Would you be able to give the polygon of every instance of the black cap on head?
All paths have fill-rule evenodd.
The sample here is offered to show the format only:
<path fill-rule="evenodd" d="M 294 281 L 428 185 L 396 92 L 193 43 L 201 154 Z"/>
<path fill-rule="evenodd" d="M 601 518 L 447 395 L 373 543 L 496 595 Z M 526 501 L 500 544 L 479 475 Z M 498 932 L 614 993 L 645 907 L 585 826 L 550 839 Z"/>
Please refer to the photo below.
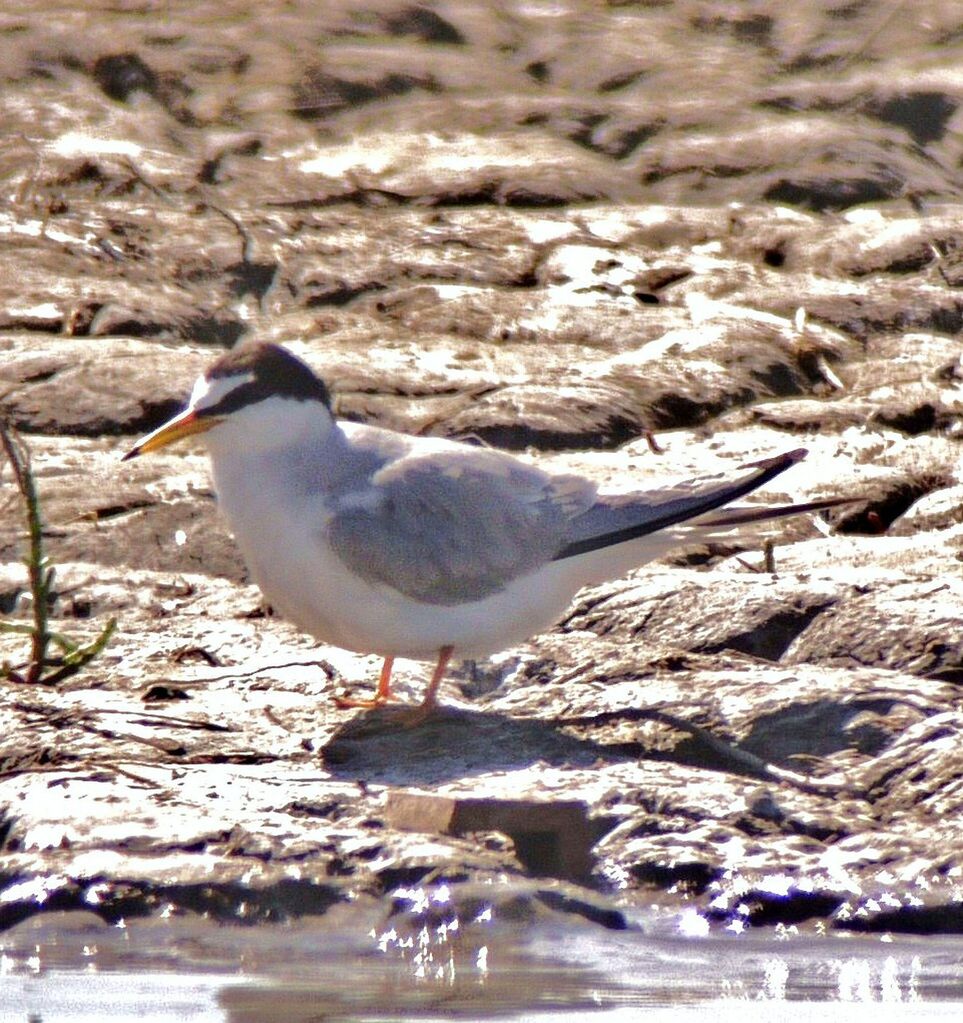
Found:
<path fill-rule="evenodd" d="M 305 401 L 318 401 L 330 408 L 330 395 L 324 383 L 307 364 L 280 346 L 265 342 L 255 342 L 241 345 L 218 358 L 204 374 L 210 381 L 237 376 L 250 378 L 227 394 L 217 405 L 203 409 L 203 415 L 225 415 L 242 407 L 273 396 Z"/>

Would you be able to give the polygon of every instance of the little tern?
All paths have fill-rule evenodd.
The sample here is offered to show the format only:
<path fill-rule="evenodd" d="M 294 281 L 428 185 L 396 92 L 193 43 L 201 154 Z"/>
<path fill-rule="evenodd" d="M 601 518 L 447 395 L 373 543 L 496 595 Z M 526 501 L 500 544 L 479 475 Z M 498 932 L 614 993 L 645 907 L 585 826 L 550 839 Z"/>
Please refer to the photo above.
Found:
<path fill-rule="evenodd" d="M 220 356 L 196 382 L 185 410 L 140 440 L 123 458 L 147 454 L 190 435 L 203 435 L 211 460 L 216 495 L 254 580 L 271 606 L 319 641 L 384 658 L 377 690 L 370 700 L 339 700 L 343 705 L 376 706 L 389 701 L 392 664 L 396 657 L 435 661 L 435 667 L 416 717 L 429 714 L 450 658 L 480 658 L 514 645 L 555 624 L 581 587 L 616 578 L 682 544 L 697 543 L 755 521 L 829 508 L 844 501 L 834 499 L 777 507 L 753 506 L 716 511 L 773 479 L 805 457 L 805 449 L 792 450 L 743 467 L 741 474 L 616 495 L 602 494 L 588 477 L 548 472 L 502 451 L 439 438 L 418 437 L 334 418 L 327 386 L 307 364 L 278 344 L 247 343 Z"/>

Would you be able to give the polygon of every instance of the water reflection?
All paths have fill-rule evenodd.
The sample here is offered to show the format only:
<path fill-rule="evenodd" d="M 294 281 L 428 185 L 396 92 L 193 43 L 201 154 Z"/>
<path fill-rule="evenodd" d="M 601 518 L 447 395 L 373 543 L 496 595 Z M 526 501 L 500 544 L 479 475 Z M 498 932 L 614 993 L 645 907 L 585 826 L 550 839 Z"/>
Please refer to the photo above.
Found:
<path fill-rule="evenodd" d="M 784 1018 L 789 1007 L 821 1002 L 820 1019 L 853 1018 L 839 1012 L 882 1004 L 899 1005 L 901 1018 L 958 1018 L 963 998 L 963 939 L 798 934 L 792 929 L 736 934 L 697 928 L 694 917 L 651 913 L 627 930 L 607 930 L 578 917 L 564 918 L 523 900 L 457 900 L 446 886 L 398 890 L 387 918 L 381 903 L 335 907 L 326 914 L 277 925 L 250 927 L 217 924 L 192 915 L 128 920 L 124 926 L 110 926 L 88 913 L 47 913 L 0 934 L 0 1020 L 150 1019 L 165 1022 L 183 1018 L 251 1023 L 266 1020 L 362 1020 L 527 1018 L 548 1012 L 553 1019 L 575 1019 L 589 1011 L 617 1021 L 645 1009 L 647 1018 L 693 1011 L 725 1019 L 751 1000 L 755 1017 Z"/>

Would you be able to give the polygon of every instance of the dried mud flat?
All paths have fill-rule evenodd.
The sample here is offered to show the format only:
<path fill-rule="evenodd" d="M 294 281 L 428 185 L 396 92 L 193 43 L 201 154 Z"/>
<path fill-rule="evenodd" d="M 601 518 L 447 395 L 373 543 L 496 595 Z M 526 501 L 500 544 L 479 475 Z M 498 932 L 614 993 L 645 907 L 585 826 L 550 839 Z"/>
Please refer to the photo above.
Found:
<path fill-rule="evenodd" d="M 117 633 L 103 657 L 56 689 L 0 683 L 0 928 L 45 911 L 87 909 L 107 921 L 170 908 L 252 921 L 328 912 L 341 928 L 359 903 L 424 921 L 426 903 L 402 893 L 445 883 L 458 910 L 570 916 L 618 929 L 639 905 L 688 906 L 728 926 L 816 923 L 833 928 L 931 933 L 963 930 L 963 683 L 960 282 L 963 14 L 957 5 L 717 3 L 499 5 L 464 4 L 233 4 L 169 6 L 168 15 L 40 4 L 0 16 L 5 147 L 0 159 L 0 383 L 5 411 L 32 449 L 57 577 L 56 626 L 82 638 L 116 617 Z M 331 694 L 374 684 L 376 660 L 318 646 L 263 610 L 216 511 L 202 452 L 186 450 L 119 466 L 130 439 L 170 415 L 215 352 L 253 335 L 287 342 L 326 376 L 342 414 L 418 433 L 477 438 L 623 489 L 731 467 L 789 448 L 807 446 L 810 458 L 769 488 L 765 499 L 858 495 L 864 500 L 828 519 L 778 524 L 743 545 L 690 552 L 583 595 L 556 629 L 492 661 L 456 670 L 444 691 L 445 711 L 418 729 L 392 728 L 390 716 L 337 710 Z M 6 466 L 0 476 L 0 604 L 7 619 L 28 620 L 20 508 Z M 399 673 L 399 692 L 417 699 L 425 672 L 413 663 Z M 2 658 L 23 661 L 23 637 L 1 636 Z"/>

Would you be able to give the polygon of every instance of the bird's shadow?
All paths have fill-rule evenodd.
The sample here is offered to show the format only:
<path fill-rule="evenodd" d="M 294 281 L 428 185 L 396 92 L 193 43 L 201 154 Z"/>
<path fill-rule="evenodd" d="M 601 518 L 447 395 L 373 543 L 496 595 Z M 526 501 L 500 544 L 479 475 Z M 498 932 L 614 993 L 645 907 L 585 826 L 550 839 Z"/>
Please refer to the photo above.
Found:
<path fill-rule="evenodd" d="M 540 765 L 590 768 L 600 762 L 623 762 L 634 758 L 624 747 L 571 736 L 551 721 L 510 717 L 503 714 L 445 707 L 436 709 L 426 720 L 411 728 L 405 723 L 401 709 L 388 706 L 356 716 L 337 729 L 321 751 L 326 767 L 335 776 L 355 778 L 360 776 L 370 783 L 409 786 L 439 784 L 477 774 L 525 769 Z"/>
<path fill-rule="evenodd" d="M 570 733 L 567 728 L 589 724 L 585 719 L 545 719 L 515 717 L 496 712 L 444 707 L 436 709 L 427 719 L 412 727 L 405 721 L 406 709 L 387 706 L 356 716 L 337 729 L 321 751 L 330 774 L 385 785 L 408 786 L 440 784 L 479 774 L 515 771 L 544 766 L 589 769 L 605 764 L 651 760 L 774 780 L 772 765 L 755 755 L 749 754 L 701 728 L 654 708 L 628 708 L 591 719 L 596 726 L 612 716 L 624 721 L 655 720 L 685 735 L 682 741 L 653 749 L 638 741 L 603 742 Z"/>

